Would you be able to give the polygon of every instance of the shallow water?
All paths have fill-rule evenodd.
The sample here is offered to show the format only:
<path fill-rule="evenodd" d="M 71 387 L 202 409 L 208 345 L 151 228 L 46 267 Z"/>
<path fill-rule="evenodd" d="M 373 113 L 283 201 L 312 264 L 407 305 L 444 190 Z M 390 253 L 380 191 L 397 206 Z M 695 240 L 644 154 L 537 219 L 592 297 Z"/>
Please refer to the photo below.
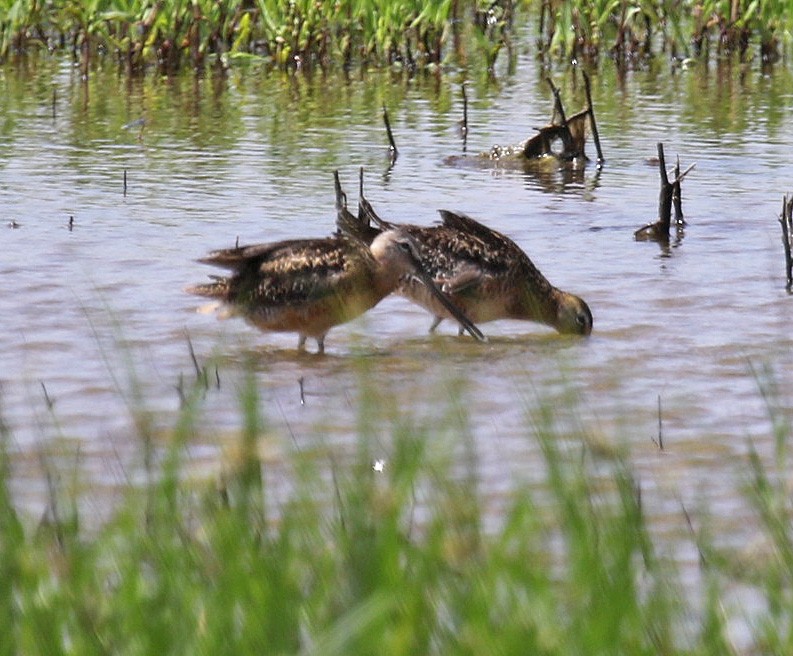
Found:
<path fill-rule="evenodd" d="M 134 475 L 139 446 L 134 436 L 134 409 L 144 405 L 157 426 L 171 426 L 179 407 L 178 380 L 194 376 L 186 338 L 221 383 L 207 392 L 205 436 L 189 448 L 198 472 L 213 472 L 239 421 L 237 393 L 244 368 L 252 362 L 273 432 L 301 447 L 347 448 L 355 442 L 361 354 L 379 390 L 398 407 L 428 419 L 447 411 L 450 390 L 462 381 L 484 491 L 496 514 L 514 479 L 541 480 L 542 464 L 529 415 L 542 403 L 555 406 L 561 433 L 584 426 L 604 448 L 628 445 L 643 484 L 645 504 L 659 519 L 660 530 L 687 532 L 679 504 L 708 507 L 732 527 L 747 513 L 739 491 L 750 439 L 768 457 L 772 450 L 771 422 L 757 382 L 769 366 L 780 392 L 780 413 L 791 412 L 791 297 L 786 294 L 778 212 L 793 175 L 793 81 L 789 70 L 704 64 L 678 71 L 661 59 L 619 78 L 609 62 L 593 74 L 593 96 L 607 164 L 571 176 L 445 165 L 444 158 L 464 152 L 456 124 L 463 113 L 457 76 L 407 78 L 376 71 L 354 77 L 267 75 L 254 69 L 198 78 L 127 80 L 110 71 L 94 73 L 85 85 L 67 62 L 50 61 L 0 69 L 0 274 L 4 283 L 0 301 L 0 376 L 3 410 L 20 461 L 34 460 L 37 451 L 74 454 L 93 485 L 115 485 Z M 359 165 L 366 168 L 367 196 L 381 215 L 395 221 L 431 224 L 441 206 L 464 211 L 514 238 L 555 285 L 584 297 L 595 315 L 591 339 L 567 339 L 532 324 L 500 322 L 483 325 L 491 342 L 479 345 L 445 324 L 437 337 L 427 335 L 431 317 L 399 298 L 390 298 L 360 320 L 330 331 L 327 357 L 296 354 L 296 335 L 261 334 L 240 321 L 222 322 L 194 311 L 201 304 L 182 290 L 212 272 L 194 261 L 210 249 L 241 243 L 330 234 L 334 219 L 332 171 L 337 168 L 352 199 Z M 534 58 L 522 55 L 513 74 L 470 80 L 468 154 L 521 140 L 548 120 L 553 101 Z M 683 185 L 686 235 L 669 249 L 633 240 L 633 230 L 657 218 L 658 180 L 656 142 L 664 141 L 669 165 L 679 153 L 682 166 L 697 163 Z M 584 105 L 581 77 L 563 69 L 553 73 L 569 113 Z M 32 506 L 42 503 L 42 480 L 20 466 L 19 496 Z M 389 171 L 380 110 L 388 105 L 400 153 Z M 659 397 L 665 450 L 657 449 Z M 142 117 L 145 128 L 123 127 Z M 379 448 L 388 457 L 386 432 Z"/>

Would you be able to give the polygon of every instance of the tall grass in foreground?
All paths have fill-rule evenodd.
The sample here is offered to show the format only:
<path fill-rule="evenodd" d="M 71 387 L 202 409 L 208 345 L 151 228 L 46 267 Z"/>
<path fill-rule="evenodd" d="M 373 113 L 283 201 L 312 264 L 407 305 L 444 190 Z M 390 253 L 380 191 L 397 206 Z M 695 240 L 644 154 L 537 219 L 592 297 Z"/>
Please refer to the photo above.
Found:
<path fill-rule="evenodd" d="M 760 521 L 775 548 L 746 574 L 704 540 L 699 545 L 708 565 L 708 592 L 696 606 L 681 593 L 673 565 L 653 545 L 630 466 L 619 458 L 599 465 L 598 483 L 590 476 L 594 457 L 585 446 L 558 440 L 552 408 L 541 408 L 526 431 L 540 441 L 547 477 L 540 489 L 517 484 L 497 527 L 485 530 L 485 499 L 477 486 L 463 393 L 455 393 L 435 420 L 396 411 L 369 380 L 362 383 L 358 446 L 354 457 L 343 464 L 294 451 L 288 459 L 293 492 L 285 502 L 276 503 L 255 447 L 266 426 L 252 375 L 240 393 L 240 457 L 230 465 L 222 483 L 185 484 L 179 455 L 201 426 L 200 395 L 190 396 L 175 424 L 159 472 L 144 489 L 130 488 L 108 523 L 86 529 L 77 509 L 37 529 L 16 508 L 9 492 L 10 461 L 5 447 L 0 453 L 0 654 L 386 654 L 734 654 L 728 638 L 729 620 L 721 606 L 722 589 L 736 580 L 750 583 L 767 596 L 768 606 L 756 623 L 756 646 L 764 653 L 790 653 L 793 646 L 793 555 L 788 494 L 784 484 L 753 457 L 754 498 Z M 386 425 L 390 452 L 382 472 L 372 466 L 372 440 Z M 779 434 L 779 455 L 784 459 L 788 435 Z M 11 440 L 8 429 L 0 425 L 3 446 Z"/>

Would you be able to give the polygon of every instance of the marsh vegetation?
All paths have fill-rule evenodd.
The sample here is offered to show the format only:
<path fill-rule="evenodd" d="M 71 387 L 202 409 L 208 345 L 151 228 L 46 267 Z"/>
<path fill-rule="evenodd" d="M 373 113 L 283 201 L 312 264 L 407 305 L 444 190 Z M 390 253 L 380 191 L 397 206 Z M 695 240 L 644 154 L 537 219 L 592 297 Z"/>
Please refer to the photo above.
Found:
<path fill-rule="evenodd" d="M 601 57 L 624 63 L 645 59 L 660 50 L 678 59 L 735 53 L 744 61 L 755 47 L 762 62 L 776 62 L 790 45 L 793 11 L 786 0 L 731 1 L 727 0 L 680 0 L 673 2 L 646 0 L 636 3 L 613 0 L 559 2 L 554 0 L 430 0 L 422 3 L 416 0 L 340 0 L 336 2 L 256 0 L 225 0 L 221 2 L 174 0 L 96 0 L 89 2 L 65 0 L 43 3 L 32 0 L 3 0 L 0 4 L 0 60 L 23 57 L 36 50 L 69 52 L 86 75 L 96 60 L 113 62 L 133 75 L 152 70 L 164 73 L 210 65 L 228 66 L 243 61 L 259 61 L 276 68 L 317 68 L 396 65 L 411 69 L 431 67 L 453 60 L 464 66 L 470 57 L 485 59 L 491 69 L 502 50 L 513 56 L 515 23 L 531 16 L 538 24 L 537 52 L 544 56 L 595 60 Z"/>

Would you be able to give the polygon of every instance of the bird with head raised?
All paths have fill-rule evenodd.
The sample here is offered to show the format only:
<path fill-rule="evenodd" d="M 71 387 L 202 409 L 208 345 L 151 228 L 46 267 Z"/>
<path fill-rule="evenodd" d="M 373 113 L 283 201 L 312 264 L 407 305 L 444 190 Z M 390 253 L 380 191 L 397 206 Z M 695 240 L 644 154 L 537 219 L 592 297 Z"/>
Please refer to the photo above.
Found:
<path fill-rule="evenodd" d="M 188 292 L 220 301 L 225 316 L 241 316 L 263 331 L 298 332 L 298 348 L 302 350 L 308 337 L 316 339 L 319 353 L 324 352 L 324 339 L 331 327 L 350 321 L 373 307 L 397 288 L 402 280 L 410 276 L 428 287 L 428 295 L 435 295 L 440 305 L 477 339 L 485 338 L 472 322 L 449 301 L 420 266 L 417 242 L 404 230 L 398 228 L 383 231 L 368 244 L 354 236 L 289 240 L 272 243 L 241 246 L 215 251 L 198 261 L 232 270 L 229 277 L 215 277 L 212 282 L 188 287 Z"/>
<path fill-rule="evenodd" d="M 394 224 L 379 218 L 361 192 L 358 217 L 347 211 L 339 196 L 340 186 L 337 186 L 337 226 L 340 234 L 354 234 L 365 241 L 373 238 L 381 232 L 399 228 L 412 237 L 417 245 L 421 267 L 461 311 L 472 321 L 479 323 L 500 319 L 526 320 L 545 324 L 563 334 L 590 335 L 594 318 L 584 299 L 554 287 L 541 273 L 522 249 L 511 239 L 464 214 L 441 209 L 442 224 L 433 226 Z M 396 292 L 432 312 L 436 319 L 429 330 L 434 330 L 443 319 L 453 316 L 409 274 L 405 276 Z"/>

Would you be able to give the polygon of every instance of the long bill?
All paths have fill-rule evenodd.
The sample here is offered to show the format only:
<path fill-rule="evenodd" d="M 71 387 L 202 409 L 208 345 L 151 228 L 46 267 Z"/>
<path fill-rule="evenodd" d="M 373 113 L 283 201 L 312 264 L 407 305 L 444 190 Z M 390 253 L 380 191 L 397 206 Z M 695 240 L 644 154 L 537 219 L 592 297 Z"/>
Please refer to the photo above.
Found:
<path fill-rule="evenodd" d="M 440 290 L 432 279 L 423 269 L 419 268 L 415 273 L 419 278 L 438 300 L 469 334 L 478 341 L 482 342 L 486 342 L 487 338 L 459 308 L 451 302 L 445 294 Z"/>

